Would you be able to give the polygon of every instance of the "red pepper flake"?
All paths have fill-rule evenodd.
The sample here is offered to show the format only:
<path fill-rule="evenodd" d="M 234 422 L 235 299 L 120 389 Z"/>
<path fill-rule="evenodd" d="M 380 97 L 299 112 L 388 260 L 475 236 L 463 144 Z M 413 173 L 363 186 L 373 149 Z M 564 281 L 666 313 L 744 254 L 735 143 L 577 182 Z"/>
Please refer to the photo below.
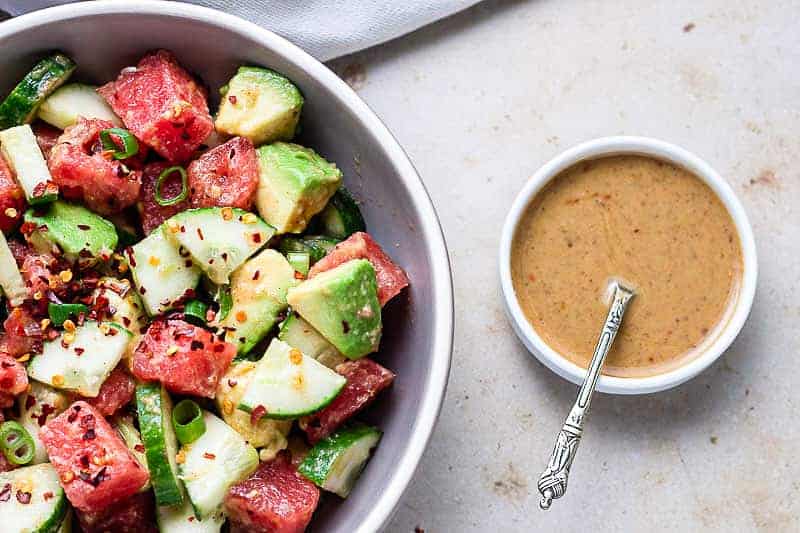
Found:
<path fill-rule="evenodd" d="M 350 324 L 345 320 L 342 321 L 342 326 L 343 332 L 344 334 L 348 334 L 350 330 Z"/>
<path fill-rule="evenodd" d="M 205 346 L 202 342 L 195 340 L 193 340 L 190 345 L 190 349 L 193 350 L 203 350 Z"/>
<path fill-rule="evenodd" d="M 143 286 L 139 288 L 140 295 L 141 294 L 143 295 L 146 294 L 146 288 Z"/>
<path fill-rule="evenodd" d="M 12 489 L 12 485 L 10 483 L 6 483 L 0 491 L 0 502 L 4 502 L 9 501 Z"/>
<path fill-rule="evenodd" d="M 196 231 L 197 231 L 198 237 L 201 239 L 199 240 L 204 240 L 204 237 L 201 228 L 198 227 Z"/>
<path fill-rule="evenodd" d="M 80 347 L 75 347 L 74 350 L 77 355 L 80 356 L 85 352 L 85 349 Z"/>
<path fill-rule="evenodd" d="M 229 102 L 234 105 L 236 105 L 237 101 L 237 97 L 234 95 L 229 95 L 228 98 Z"/>
<path fill-rule="evenodd" d="M 25 505 L 30 503 L 32 495 L 30 492 L 24 492 L 20 490 L 18 490 L 16 494 L 16 498 L 20 504 L 24 504 Z"/>
<path fill-rule="evenodd" d="M 253 234 L 252 237 L 253 240 L 255 244 L 261 243 L 262 239 L 261 233 L 257 232 Z"/>
<path fill-rule="evenodd" d="M 125 316 L 122 317 L 123 325 L 127 328 L 129 327 L 131 323 L 131 319 L 129 317 Z"/>
<path fill-rule="evenodd" d="M 134 446 L 134 450 L 139 453 L 145 453 L 145 447 L 141 444 L 137 444 Z"/>
<path fill-rule="evenodd" d="M 130 266 L 135 268 L 137 265 L 135 259 L 134 254 L 131 247 L 127 247 L 125 251 L 125 252 L 128 257 L 128 261 L 129 259 Z"/>
<path fill-rule="evenodd" d="M 54 495 L 52 492 L 48 491 L 44 493 L 43 496 L 44 501 L 48 501 L 54 497 Z"/>
<path fill-rule="evenodd" d="M 232 387 L 236 387 L 237 383 L 237 381 L 230 379 L 227 382 L 229 387 L 234 388 Z"/>
<path fill-rule="evenodd" d="M 228 254 L 227 252 L 223 252 L 221 255 L 223 261 L 227 262 L 228 258 Z"/>
<path fill-rule="evenodd" d="M 260 275 L 260 270 L 256 270 L 253 275 L 252 278 L 253 281 L 255 281 L 259 279 Z"/>
<path fill-rule="evenodd" d="M 102 467 L 91 481 L 91 484 L 95 487 L 99 486 L 101 482 L 105 480 L 107 467 L 103 466 L 105 467 Z"/>
<path fill-rule="evenodd" d="M 44 426 L 47 422 L 47 418 L 56 411 L 55 407 L 48 404 L 42 404 L 41 414 L 37 418 L 37 422 L 40 427 Z M 75 417 L 77 417 L 77 413 L 71 413 L 68 417 L 68 422 L 73 422 Z"/>
<path fill-rule="evenodd" d="M 208 452 L 203 453 L 203 457 L 210 460 L 213 460 L 217 457 L 213 454 Z"/>
<path fill-rule="evenodd" d="M 82 417 L 81 422 L 81 427 L 85 429 L 94 429 L 96 426 L 96 420 L 94 415 L 90 413 Z"/>
<path fill-rule="evenodd" d="M 83 231 L 88 231 L 92 228 L 88 225 L 84 224 L 79 224 L 77 225 L 78 229 L 79 229 Z"/>
<path fill-rule="evenodd" d="M 25 407 L 26 410 L 28 410 L 36 404 L 36 400 L 34 396 L 29 394 L 26 398 Z"/>
<path fill-rule="evenodd" d="M 256 425 L 261 418 L 267 414 L 267 409 L 262 405 L 258 405 L 251 413 L 250 421 L 252 425 Z"/>
<path fill-rule="evenodd" d="M 189 522 L 193 522 L 195 521 L 195 517 L 194 516 L 190 516 L 188 519 Z"/>

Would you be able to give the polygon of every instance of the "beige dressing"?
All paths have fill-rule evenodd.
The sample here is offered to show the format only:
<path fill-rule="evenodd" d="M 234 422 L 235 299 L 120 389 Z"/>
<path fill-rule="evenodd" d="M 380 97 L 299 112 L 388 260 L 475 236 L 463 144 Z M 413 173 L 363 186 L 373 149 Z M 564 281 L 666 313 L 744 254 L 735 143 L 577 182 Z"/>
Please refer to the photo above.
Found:
<path fill-rule="evenodd" d="M 574 363 L 586 368 L 608 308 L 602 297 L 609 277 L 618 276 L 635 285 L 638 294 L 627 311 L 623 327 L 605 363 L 604 374 L 625 377 L 641 377 L 665 372 L 685 362 L 713 340 L 727 320 L 738 291 L 742 269 L 742 255 L 738 236 L 729 213 L 709 187 L 690 173 L 678 167 L 646 157 L 614 156 L 578 164 L 557 176 L 532 200 L 521 220 L 512 247 L 511 265 L 514 288 L 526 317 L 545 342 Z"/>

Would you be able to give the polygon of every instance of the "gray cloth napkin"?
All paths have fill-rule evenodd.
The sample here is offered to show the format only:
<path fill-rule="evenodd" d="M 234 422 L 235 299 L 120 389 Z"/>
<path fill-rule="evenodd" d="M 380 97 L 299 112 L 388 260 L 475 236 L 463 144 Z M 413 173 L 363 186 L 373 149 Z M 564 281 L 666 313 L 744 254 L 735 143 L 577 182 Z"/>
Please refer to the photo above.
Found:
<path fill-rule="evenodd" d="M 321 60 L 325 60 L 344 55 L 387 41 L 476 4 L 480 0 L 188 0 L 192 3 L 212 7 L 256 23 L 285 37 Z M 0 8 L 14 16 L 50 6 L 69 3 L 74 0 L 0 0 Z"/>

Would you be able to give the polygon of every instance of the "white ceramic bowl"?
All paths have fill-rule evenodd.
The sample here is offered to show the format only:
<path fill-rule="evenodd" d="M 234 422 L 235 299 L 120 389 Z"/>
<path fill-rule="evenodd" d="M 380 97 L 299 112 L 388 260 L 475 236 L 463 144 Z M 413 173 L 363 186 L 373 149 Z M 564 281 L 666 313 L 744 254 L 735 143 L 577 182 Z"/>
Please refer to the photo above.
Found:
<path fill-rule="evenodd" d="M 347 500 L 327 497 L 315 514 L 310 530 L 331 533 L 369 533 L 381 529 L 392 515 L 417 466 L 430 437 L 444 397 L 450 363 L 453 329 L 453 301 L 450 270 L 444 239 L 433 207 L 420 179 L 403 150 L 378 118 L 342 80 L 312 57 L 284 39 L 252 23 L 221 12 L 184 3 L 137 0 L 98 0 L 46 9 L 0 23 L 0 94 L 4 94 L 47 50 L 62 49 L 78 62 L 77 78 L 96 83 L 114 78 L 122 67 L 135 63 L 147 50 L 161 47 L 173 50 L 182 63 L 208 83 L 213 97 L 241 64 L 265 65 L 284 73 L 298 85 L 306 97 L 299 142 L 313 147 L 342 168 L 347 186 L 359 198 L 370 231 L 408 273 L 412 286 L 384 308 L 384 336 L 376 360 L 397 373 L 393 388 L 381 395 L 361 418 L 384 429 L 382 442 Z"/>
<path fill-rule="evenodd" d="M 511 277 L 511 253 L 512 243 L 519 221 L 530 202 L 547 183 L 561 172 L 579 162 L 614 155 L 632 154 L 648 156 L 680 166 L 704 181 L 720 199 L 732 217 L 740 239 L 743 257 L 743 272 L 739 294 L 719 334 L 702 352 L 679 367 L 662 374 L 639 378 L 625 378 L 603 375 L 598 379 L 597 390 L 607 393 L 624 394 L 643 394 L 665 390 L 676 386 L 696 376 L 713 363 L 730 345 L 743 327 L 751 308 L 756 288 L 758 266 L 756 248 L 751 227 L 744 209 L 730 186 L 710 165 L 695 155 L 677 146 L 658 140 L 642 137 L 619 136 L 596 139 L 569 149 L 542 166 L 529 180 L 517 196 L 505 221 L 501 237 L 499 256 L 500 275 L 506 310 L 516 333 L 530 352 L 555 373 L 577 384 L 581 384 L 587 371 L 569 361 L 545 343 L 525 317 L 515 293 Z"/>

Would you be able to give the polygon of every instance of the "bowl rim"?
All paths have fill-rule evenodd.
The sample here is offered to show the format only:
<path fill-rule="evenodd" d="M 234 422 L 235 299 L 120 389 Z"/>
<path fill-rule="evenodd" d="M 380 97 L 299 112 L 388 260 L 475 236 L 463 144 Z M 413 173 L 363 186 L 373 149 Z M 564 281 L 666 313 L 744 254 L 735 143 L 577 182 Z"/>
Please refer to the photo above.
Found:
<path fill-rule="evenodd" d="M 0 25 L 0 40 L 19 32 L 53 23 L 100 15 L 120 14 L 174 17 L 205 23 L 239 34 L 286 58 L 326 87 L 333 97 L 357 116 L 365 129 L 379 142 L 409 192 L 413 206 L 420 217 L 419 228 L 429 246 L 434 312 L 434 323 L 431 356 L 431 365 L 423 395 L 418 402 L 417 415 L 404 451 L 395 461 L 394 469 L 387 485 L 377 494 L 370 510 L 362 519 L 356 531 L 363 533 L 378 531 L 384 528 L 392 517 L 417 468 L 433 432 L 444 400 L 451 362 L 454 330 L 454 306 L 451 268 L 443 231 L 428 191 L 406 153 L 384 124 L 364 101 L 343 81 L 322 63 L 300 48 L 284 38 L 247 20 L 211 8 L 185 3 L 157 0 L 97 0 L 46 8 L 3 21 Z"/>
<path fill-rule="evenodd" d="M 499 253 L 499 270 L 505 308 L 513 329 L 530 353 L 556 374 L 578 385 L 584 381 L 586 370 L 569 361 L 544 342 L 526 318 L 518 302 L 511 277 L 511 254 L 512 242 L 520 220 L 529 204 L 548 182 L 565 169 L 583 161 L 614 155 L 643 155 L 673 163 L 691 172 L 709 186 L 727 209 L 732 218 L 741 243 L 743 263 L 741 286 L 731 314 L 718 335 L 701 353 L 684 364 L 665 373 L 645 377 L 629 378 L 601 375 L 596 386 L 600 392 L 616 394 L 644 394 L 662 391 L 679 385 L 701 373 L 721 356 L 740 332 L 751 310 L 756 289 L 758 272 L 757 253 L 753 232 L 746 213 L 731 186 L 704 160 L 679 146 L 649 137 L 629 136 L 612 136 L 590 140 L 568 149 L 541 166 L 525 184 L 516 197 L 506 217 L 501 234 Z"/>

